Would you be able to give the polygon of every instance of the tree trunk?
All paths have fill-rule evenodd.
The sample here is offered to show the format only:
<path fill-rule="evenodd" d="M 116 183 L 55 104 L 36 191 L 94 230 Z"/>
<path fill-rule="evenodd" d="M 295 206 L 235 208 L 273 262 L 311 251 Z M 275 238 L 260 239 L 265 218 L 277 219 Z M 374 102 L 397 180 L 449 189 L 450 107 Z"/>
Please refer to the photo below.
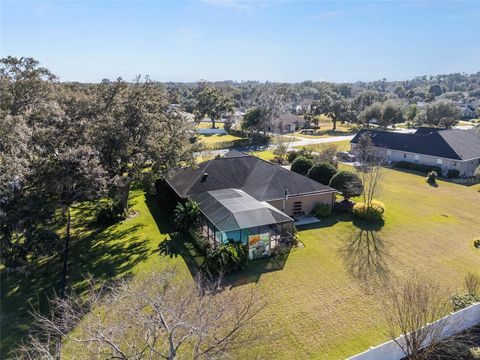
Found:
<path fill-rule="evenodd" d="M 123 185 L 119 188 L 120 198 L 121 204 L 124 214 L 128 213 L 129 207 L 128 201 L 129 199 L 129 194 L 131 186 L 131 180 L 127 178 L 126 178 Z"/>
<path fill-rule="evenodd" d="M 331 130 L 336 131 L 336 127 L 337 119 L 334 117 L 332 117 L 333 127 L 333 129 Z"/>
<path fill-rule="evenodd" d="M 64 299 L 67 279 L 68 264 L 69 248 L 70 238 L 71 218 L 70 207 L 67 207 L 66 213 L 67 215 L 66 233 L 65 240 L 63 255 L 63 267 L 61 280 L 60 293 L 60 297 Z"/>
<path fill-rule="evenodd" d="M 216 124 L 215 119 L 213 116 L 211 117 L 212 129 L 215 129 Z"/>

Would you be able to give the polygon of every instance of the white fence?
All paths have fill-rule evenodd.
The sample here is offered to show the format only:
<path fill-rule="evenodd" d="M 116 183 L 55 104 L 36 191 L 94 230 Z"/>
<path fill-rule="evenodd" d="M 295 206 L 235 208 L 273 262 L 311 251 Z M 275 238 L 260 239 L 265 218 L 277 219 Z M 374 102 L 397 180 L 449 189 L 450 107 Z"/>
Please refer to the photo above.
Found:
<path fill-rule="evenodd" d="M 451 314 L 439 320 L 435 323 L 427 326 L 434 326 L 438 322 L 445 322 L 442 330 L 441 339 L 443 339 L 468 329 L 475 325 L 480 324 L 480 303 L 476 303 L 466 308 Z M 404 343 L 404 338 L 400 337 L 395 339 L 400 344 L 397 344 L 394 340 L 389 341 L 349 358 L 348 360 L 399 360 L 405 357 L 405 355 L 399 345 Z"/>

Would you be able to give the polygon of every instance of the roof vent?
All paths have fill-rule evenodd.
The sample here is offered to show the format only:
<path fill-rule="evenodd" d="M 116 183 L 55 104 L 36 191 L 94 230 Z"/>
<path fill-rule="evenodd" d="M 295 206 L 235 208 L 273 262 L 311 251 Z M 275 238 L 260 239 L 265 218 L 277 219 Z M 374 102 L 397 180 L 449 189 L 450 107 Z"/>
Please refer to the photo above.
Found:
<path fill-rule="evenodd" d="M 201 181 L 202 183 L 206 181 L 208 176 L 208 173 L 206 172 L 204 173 L 203 174 L 203 175 L 201 179 Z"/>

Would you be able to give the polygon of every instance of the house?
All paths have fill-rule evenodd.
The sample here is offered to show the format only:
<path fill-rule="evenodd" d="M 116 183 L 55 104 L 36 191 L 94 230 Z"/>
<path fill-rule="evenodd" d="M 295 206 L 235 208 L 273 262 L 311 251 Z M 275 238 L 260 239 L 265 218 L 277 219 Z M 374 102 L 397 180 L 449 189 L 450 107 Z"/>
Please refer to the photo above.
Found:
<path fill-rule="evenodd" d="M 460 113 L 460 117 L 463 119 L 467 120 L 471 119 L 476 118 L 477 115 L 474 106 L 470 104 L 461 104 L 460 106 L 459 104 Z"/>
<path fill-rule="evenodd" d="M 197 167 L 180 168 L 165 180 L 180 199 L 193 199 L 199 204 L 201 215 L 201 228 L 204 236 L 215 243 L 224 242 L 231 239 L 248 244 L 251 258 L 268 255 L 279 243 L 291 237 L 294 221 L 293 217 L 311 213 L 317 203 L 324 203 L 333 206 L 335 199 L 336 190 L 275 164 L 241 152 L 232 150 L 223 157 L 200 163 Z"/>
<path fill-rule="evenodd" d="M 414 133 L 400 133 L 388 131 L 371 130 L 363 129 L 351 140 L 351 151 L 356 155 L 356 148 L 359 138 L 365 134 L 369 134 L 375 149 L 375 154 L 389 163 L 393 162 L 404 161 L 440 167 L 445 175 L 451 169 L 459 170 L 460 176 L 472 176 L 475 170 L 480 164 L 480 138 L 470 131 L 454 129 L 420 128 Z"/>
<path fill-rule="evenodd" d="M 271 125 L 268 127 L 268 131 L 276 134 L 280 134 L 291 133 L 296 131 L 302 127 L 306 122 L 300 117 L 296 115 L 290 114 L 282 114 L 272 121 Z"/>

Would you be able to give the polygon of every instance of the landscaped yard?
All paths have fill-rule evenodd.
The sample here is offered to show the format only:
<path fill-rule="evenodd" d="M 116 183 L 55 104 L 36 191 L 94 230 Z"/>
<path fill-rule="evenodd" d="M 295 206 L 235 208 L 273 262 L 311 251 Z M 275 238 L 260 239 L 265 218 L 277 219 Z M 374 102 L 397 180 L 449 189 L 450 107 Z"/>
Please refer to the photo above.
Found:
<path fill-rule="evenodd" d="M 235 285 L 231 291 L 245 291 L 252 287 L 264 296 L 266 305 L 261 317 L 262 324 L 256 329 L 262 342 L 246 346 L 237 356 L 244 359 L 253 357 L 275 359 L 309 358 L 332 359 L 344 358 L 385 340 L 384 322 L 381 316 L 382 281 L 390 281 L 393 275 L 416 273 L 425 275 L 452 290 L 460 290 L 467 271 L 480 271 L 480 251 L 473 247 L 472 240 L 480 234 L 480 194 L 475 186 L 469 187 L 438 181 L 439 187 L 429 187 L 423 176 L 392 170 L 386 170 L 383 194 L 380 198 L 386 206 L 386 222 L 381 229 L 363 229 L 354 225 L 348 215 L 327 217 L 319 226 L 301 229 L 299 235 L 304 247 L 293 250 L 286 260 L 277 258 L 252 262 L 249 268 L 228 280 Z M 103 229 L 88 228 L 89 213 L 84 209 L 77 212 L 75 219 L 87 237 L 73 243 L 69 282 L 81 291 L 84 284 L 81 277 L 89 272 L 100 279 L 104 279 L 130 273 L 139 278 L 149 271 L 173 264 L 183 271 L 186 281 L 191 281 L 190 271 L 200 259 L 184 243 L 182 237 L 177 237 L 153 200 L 148 201 L 140 190 L 132 191 L 131 204 L 138 215 L 120 224 Z M 3 354 L 15 344 L 30 326 L 29 301 L 35 303 L 59 278 L 60 264 L 58 258 L 40 263 L 38 268 L 27 276 L 9 275 L 2 271 L 1 345 Z"/>

